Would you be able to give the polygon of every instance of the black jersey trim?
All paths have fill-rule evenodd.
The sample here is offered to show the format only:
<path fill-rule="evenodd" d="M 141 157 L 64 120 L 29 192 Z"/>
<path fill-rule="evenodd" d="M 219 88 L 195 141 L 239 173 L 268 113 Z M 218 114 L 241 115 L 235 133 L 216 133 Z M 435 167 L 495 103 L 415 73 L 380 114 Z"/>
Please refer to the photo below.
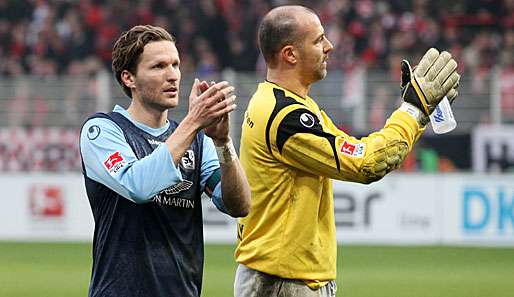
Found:
<path fill-rule="evenodd" d="M 273 92 L 275 97 L 276 102 L 273 110 L 268 119 L 265 132 L 266 138 L 266 142 L 269 153 L 272 154 L 272 151 L 270 141 L 270 132 L 271 126 L 274 120 L 280 111 L 284 108 L 291 105 L 295 104 L 299 104 L 304 105 L 297 101 L 292 98 L 285 95 L 285 91 L 277 88 L 273 88 Z"/>
<path fill-rule="evenodd" d="M 338 172 L 340 172 L 340 164 L 335 144 L 336 136 L 324 131 L 317 116 L 309 110 L 305 108 L 300 108 L 290 112 L 283 118 L 278 127 L 277 132 L 277 139 L 276 141 L 279 152 L 282 153 L 282 150 L 287 140 L 292 136 L 298 133 L 309 133 L 327 139 L 332 149 Z"/>

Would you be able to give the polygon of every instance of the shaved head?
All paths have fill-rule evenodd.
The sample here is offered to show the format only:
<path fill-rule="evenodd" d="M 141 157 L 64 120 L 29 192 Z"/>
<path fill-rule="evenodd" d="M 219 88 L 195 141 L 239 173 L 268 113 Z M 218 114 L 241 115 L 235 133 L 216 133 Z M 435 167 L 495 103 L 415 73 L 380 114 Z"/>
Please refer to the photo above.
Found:
<path fill-rule="evenodd" d="M 306 7 L 295 5 L 287 5 L 274 8 L 265 15 L 259 27 L 258 37 L 259 41 L 259 47 L 267 64 L 271 66 L 275 64 L 275 58 L 277 53 L 286 45 L 292 45 L 301 46 L 298 43 L 302 34 L 299 24 L 302 18 L 306 13 L 316 15 L 314 11 Z"/>

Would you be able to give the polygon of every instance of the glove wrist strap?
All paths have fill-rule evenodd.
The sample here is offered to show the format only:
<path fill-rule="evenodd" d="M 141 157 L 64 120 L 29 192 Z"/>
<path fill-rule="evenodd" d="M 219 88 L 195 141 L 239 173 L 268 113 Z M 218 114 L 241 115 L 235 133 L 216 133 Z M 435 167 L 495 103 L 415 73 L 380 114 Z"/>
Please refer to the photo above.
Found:
<path fill-rule="evenodd" d="M 399 109 L 400 110 L 405 112 L 414 118 L 418 123 L 420 127 L 423 127 L 428 123 L 429 119 L 419 108 L 412 104 L 407 102 L 403 102 Z"/>

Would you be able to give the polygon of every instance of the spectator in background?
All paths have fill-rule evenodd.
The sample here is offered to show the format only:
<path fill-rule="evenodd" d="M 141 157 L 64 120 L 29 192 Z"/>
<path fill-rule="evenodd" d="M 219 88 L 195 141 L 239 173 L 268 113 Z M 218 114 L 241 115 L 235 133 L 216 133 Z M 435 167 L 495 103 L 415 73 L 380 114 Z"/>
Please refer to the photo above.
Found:
<path fill-rule="evenodd" d="M 93 113 L 96 108 L 95 103 L 99 96 L 98 89 L 97 74 L 104 71 L 102 63 L 98 58 L 90 57 L 82 61 L 72 61 L 69 65 L 67 74 L 75 79 L 76 81 L 72 88 L 66 96 L 64 104 L 60 105 L 65 123 L 69 126 L 74 126 L 78 122 L 83 121 L 82 115 Z"/>
<path fill-rule="evenodd" d="M 123 1 L 91 0 L 70 1 L 62 0 L 0 0 L 0 76 L 3 81 L 16 86 L 7 91 L 2 90 L 0 100 L 0 126 L 67 125 L 75 127 L 85 119 L 76 120 L 79 112 L 87 113 L 96 106 L 97 92 L 94 79 L 100 71 L 110 71 L 110 50 L 117 33 L 142 20 L 177 32 L 178 40 L 177 46 L 182 55 L 181 70 L 185 73 L 208 73 L 217 79 L 228 66 L 238 71 L 265 72 L 264 60 L 258 56 L 255 29 L 264 15 L 272 6 L 289 1 L 261 0 L 236 1 L 232 0 L 145 0 Z M 378 73 L 398 80 L 398 61 L 400 57 L 420 58 L 423 47 L 434 44 L 440 49 L 448 49 L 459 63 L 459 72 L 463 72 L 469 88 L 474 88 L 467 95 L 474 108 L 456 115 L 461 131 L 467 131 L 476 118 L 482 117 L 482 122 L 489 123 L 493 121 L 489 116 L 487 96 L 492 93 L 493 70 L 498 70 L 501 90 L 503 120 L 514 121 L 510 87 L 512 83 L 512 58 L 511 33 L 514 28 L 514 0 L 459 0 L 433 3 L 429 1 L 377 0 L 339 0 L 321 1 L 307 0 L 302 2 L 314 7 L 325 25 L 327 35 L 334 45 L 329 66 L 332 79 L 340 74 L 345 80 L 354 68 L 367 70 L 368 82 L 375 84 L 372 75 Z M 366 120 L 376 127 L 389 113 L 394 101 L 384 102 L 372 99 L 367 102 L 371 112 Z M 63 82 L 60 76 L 66 76 L 66 81 L 75 85 L 64 92 L 35 91 L 39 82 L 52 82 L 54 77 Z M 359 129 L 343 121 L 352 110 L 345 106 L 335 112 L 338 126 L 347 125 L 344 129 Z M 202 17 L 208 15 L 210 24 L 222 24 L 226 33 L 214 32 L 216 38 L 202 31 L 212 29 Z M 203 37 L 209 49 L 205 51 L 196 45 L 198 36 Z M 84 72 L 91 60 L 100 61 L 100 66 Z M 396 84 L 389 82 L 388 93 L 397 95 Z M 225 40 L 224 49 L 217 52 L 218 40 Z M 367 91 L 368 98 L 377 98 L 383 95 Z M 28 82 L 15 83 L 28 78 Z M 33 117 L 35 111 L 41 112 Z"/>
<path fill-rule="evenodd" d="M 200 0 L 198 13 L 195 18 L 196 20 L 197 29 L 196 33 L 204 37 L 209 42 L 210 46 L 215 53 L 221 69 L 228 67 L 231 67 L 232 59 L 228 39 L 228 25 L 226 20 L 216 6 L 214 1 Z"/>
<path fill-rule="evenodd" d="M 204 77 L 207 81 L 214 80 L 218 80 L 217 76 L 221 68 L 221 66 L 213 50 L 210 45 L 205 38 L 201 37 L 197 37 L 194 41 L 194 48 L 196 55 L 196 75 L 200 77 Z"/>
<path fill-rule="evenodd" d="M 499 83 L 501 96 L 502 112 L 503 119 L 507 122 L 514 123 L 514 30 L 510 29 L 504 36 L 504 44 L 503 49 L 500 54 L 503 67 L 499 72 Z"/>
<path fill-rule="evenodd" d="M 54 61 L 59 74 L 65 73 L 69 63 L 93 55 L 100 57 L 108 68 L 110 61 L 109 52 L 115 37 L 120 31 L 133 25 L 137 22 L 154 23 L 175 30 L 180 41 L 179 49 L 192 49 L 195 38 L 199 35 L 206 39 L 214 54 L 218 71 L 228 68 L 249 71 L 256 70 L 257 61 L 255 32 L 256 24 L 275 2 L 271 1 L 222 1 L 208 0 L 176 1 L 139 0 L 134 2 L 93 0 L 71 1 L 37 0 L 0 1 L 0 38 L 8 42 L 2 43 L 5 60 L 14 60 L 23 67 L 23 73 L 31 73 L 30 60 L 33 54 L 42 55 Z M 330 67 L 339 69 L 358 63 L 363 63 L 365 67 L 386 69 L 388 56 L 399 51 L 412 58 L 420 57 L 424 48 L 432 46 L 447 49 L 478 47 L 473 41 L 476 34 L 485 29 L 493 35 L 501 35 L 514 27 L 514 1 L 462 0 L 432 5 L 427 0 L 400 1 L 335 0 L 331 1 L 302 1 L 314 6 L 326 26 L 328 35 L 337 45 L 333 55 L 336 62 Z M 488 64 L 500 64 L 500 55 L 493 54 Z M 501 43 L 493 42 L 492 53 L 497 53 L 501 47 Z M 192 60 L 194 67 L 204 67 L 204 62 Z M 5 67 L 0 65 L 3 74 L 9 74 Z M 472 66 L 469 71 L 481 71 Z M 42 30 L 43 36 L 37 37 Z"/>

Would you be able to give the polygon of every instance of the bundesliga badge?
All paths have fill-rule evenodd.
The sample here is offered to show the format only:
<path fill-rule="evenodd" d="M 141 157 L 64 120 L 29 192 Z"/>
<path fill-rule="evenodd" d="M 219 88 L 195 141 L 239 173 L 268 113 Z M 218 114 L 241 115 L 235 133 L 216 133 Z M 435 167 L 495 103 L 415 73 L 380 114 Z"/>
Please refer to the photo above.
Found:
<path fill-rule="evenodd" d="M 362 143 L 353 144 L 345 140 L 344 141 L 340 149 L 340 152 L 347 155 L 355 157 L 363 157 L 365 152 L 365 145 L 366 144 Z"/>
<path fill-rule="evenodd" d="M 123 157 L 124 156 L 121 156 L 120 152 L 117 151 L 109 156 L 103 163 L 104 167 L 108 170 L 109 174 L 112 176 L 122 168 L 125 164 L 126 163 Z"/>

